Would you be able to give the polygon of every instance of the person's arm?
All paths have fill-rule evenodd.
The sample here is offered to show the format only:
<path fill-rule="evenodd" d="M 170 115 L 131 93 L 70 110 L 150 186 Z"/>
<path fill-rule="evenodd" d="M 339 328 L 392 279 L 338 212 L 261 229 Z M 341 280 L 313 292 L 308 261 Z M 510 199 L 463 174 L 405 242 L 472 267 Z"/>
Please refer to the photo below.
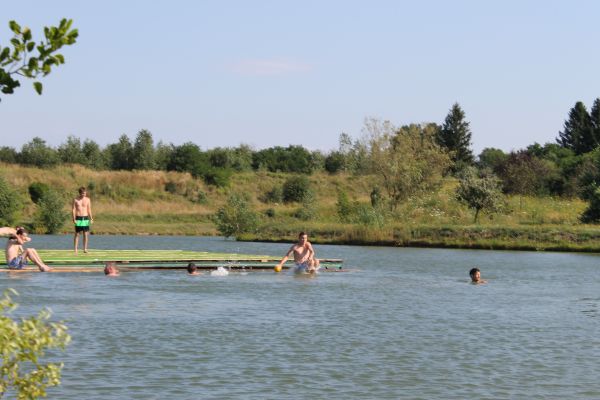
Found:
<path fill-rule="evenodd" d="M 7 235 L 16 235 L 16 229 L 15 229 L 11 227 L 1 227 L 0 230 L 0 235 L 4 236 Z"/>
<path fill-rule="evenodd" d="M 281 266 L 288 260 L 291 253 L 293 252 L 294 247 L 293 245 L 282 259 L 277 265 L 277 266 Z"/>
<path fill-rule="evenodd" d="M 308 260 L 311 260 L 315 258 L 315 252 L 311 243 L 307 243 L 308 255 Z"/>
<path fill-rule="evenodd" d="M 88 204 L 87 208 L 89 219 L 90 217 L 90 222 L 93 222 L 92 209 L 91 205 L 91 201 L 88 197 Z"/>
<path fill-rule="evenodd" d="M 72 205 L 72 221 L 75 225 L 76 219 L 76 201 L 74 198 Z"/>

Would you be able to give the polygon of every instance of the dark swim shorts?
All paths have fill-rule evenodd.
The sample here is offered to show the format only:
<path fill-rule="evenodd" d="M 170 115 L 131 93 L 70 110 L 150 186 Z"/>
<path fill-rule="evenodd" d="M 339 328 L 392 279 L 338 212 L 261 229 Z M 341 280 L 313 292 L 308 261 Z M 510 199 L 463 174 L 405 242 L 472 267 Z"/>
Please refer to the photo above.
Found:
<path fill-rule="evenodd" d="M 78 216 L 76 217 L 75 226 L 75 232 L 88 232 L 90 228 L 90 218 L 87 216 Z"/>

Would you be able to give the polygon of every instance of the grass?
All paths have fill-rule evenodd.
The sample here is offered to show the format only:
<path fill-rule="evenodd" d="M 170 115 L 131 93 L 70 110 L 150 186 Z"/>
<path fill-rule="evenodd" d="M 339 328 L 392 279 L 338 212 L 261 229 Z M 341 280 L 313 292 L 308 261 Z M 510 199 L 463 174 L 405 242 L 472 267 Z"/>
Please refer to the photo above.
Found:
<path fill-rule="evenodd" d="M 408 201 L 392 212 L 386 212 L 383 226 L 375 226 L 341 223 L 337 215 L 336 206 L 338 191 L 344 191 L 352 202 L 366 205 L 371 203 L 369 195 L 376 183 L 376 177 L 355 177 L 347 174 L 333 175 L 318 173 L 309 177 L 314 192 L 316 217 L 306 222 L 293 217 L 300 205 L 264 203 L 259 200 L 276 185 L 282 185 L 289 175 L 262 171 L 234 174 L 229 188 L 216 188 L 194 179 L 187 173 L 156 171 L 93 171 L 80 166 L 61 166 L 48 170 L 1 164 L 0 173 L 18 193 L 24 205 L 18 223 L 30 223 L 36 208 L 29 198 L 27 187 L 34 182 L 43 182 L 62 192 L 65 198 L 65 210 L 70 212 L 70 203 L 79 186 L 87 186 L 92 200 L 94 217 L 93 233 L 100 234 L 196 235 L 218 235 L 211 218 L 232 191 L 246 193 L 251 200 L 252 208 L 261 215 L 261 223 L 257 232 L 240 236 L 240 240 L 283 241 L 295 241 L 298 231 L 309 231 L 313 242 L 379 245 L 544 250 L 600 251 L 600 232 L 596 226 L 580 224 L 579 217 L 587 205 L 581 199 L 543 198 L 508 196 L 503 213 L 492 215 L 482 214 L 476 224 L 473 220 L 473 213 L 455 199 L 454 192 L 458 182 L 453 179 L 445 180 L 439 190 Z M 63 232 L 71 232 L 70 222 L 66 221 Z M 269 209 L 275 216 L 266 217 Z"/>

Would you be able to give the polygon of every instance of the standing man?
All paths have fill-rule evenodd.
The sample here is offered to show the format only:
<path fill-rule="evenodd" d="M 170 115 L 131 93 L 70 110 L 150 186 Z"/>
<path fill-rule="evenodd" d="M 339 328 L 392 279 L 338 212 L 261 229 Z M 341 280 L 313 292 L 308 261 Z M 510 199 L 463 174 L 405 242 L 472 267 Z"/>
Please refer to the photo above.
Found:
<path fill-rule="evenodd" d="M 88 240 L 90 225 L 93 221 L 91 206 L 91 201 L 87 196 L 87 192 L 85 187 L 80 187 L 78 190 L 79 195 L 73 200 L 72 211 L 72 219 L 75 226 L 74 243 L 74 250 L 76 255 L 78 252 L 78 241 L 80 232 L 83 232 L 83 245 L 84 253 L 88 253 Z"/>
<path fill-rule="evenodd" d="M 275 268 L 276 271 L 280 271 L 283 264 L 288 260 L 289 256 L 293 253 L 295 265 L 294 270 L 295 273 L 315 273 L 319 267 L 320 261 L 316 259 L 314 250 L 310 242 L 308 242 L 308 235 L 304 232 L 300 232 L 298 236 L 298 242 L 292 246 L 280 262 Z"/>

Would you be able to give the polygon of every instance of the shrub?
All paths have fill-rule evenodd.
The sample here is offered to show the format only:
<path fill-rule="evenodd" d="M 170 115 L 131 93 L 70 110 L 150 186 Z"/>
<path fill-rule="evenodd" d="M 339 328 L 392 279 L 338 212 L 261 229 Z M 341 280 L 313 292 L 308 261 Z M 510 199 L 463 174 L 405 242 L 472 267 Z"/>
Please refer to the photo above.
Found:
<path fill-rule="evenodd" d="M 30 197 L 33 202 L 33 203 L 38 204 L 39 200 L 50 190 L 49 186 L 43 183 L 39 182 L 34 182 L 29 185 L 28 190 Z"/>
<path fill-rule="evenodd" d="M 276 212 L 275 209 L 271 208 L 270 208 L 266 210 L 265 211 L 265 215 L 270 218 L 274 218 L 276 216 Z"/>
<path fill-rule="evenodd" d="M 228 169 L 220 168 L 208 168 L 203 174 L 203 178 L 206 183 L 218 187 L 228 187 L 230 184 L 230 179 L 232 174 L 232 170 Z"/>
<path fill-rule="evenodd" d="M 325 159 L 324 163 L 324 167 L 327 172 L 331 174 L 334 174 L 345 169 L 345 155 L 338 151 L 334 151 L 329 154 Z"/>
<path fill-rule="evenodd" d="M 339 191 L 336 205 L 337 213 L 340 221 L 347 223 L 352 222 L 354 212 L 354 208 L 349 199 L 347 193 L 343 191 Z"/>
<path fill-rule="evenodd" d="M 260 196 L 260 200 L 265 203 L 281 203 L 283 200 L 283 190 L 282 186 L 278 185 L 276 185 L 270 190 Z"/>
<path fill-rule="evenodd" d="M 67 333 L 67 327 L 61 323 L 49 323 L 50 312 L 46 310 L 42 311 L 36 316 L 21 318 L 17 321 L 13 320 L 8 314 L 15 309 L 16 305 L 11 298 L 10 294 L 18 294 L 13 289 L 6 290 L 0 302 L 0 347 L 2 351 L 2 374 L 0 374 L 0 397 L 8 392 L 13 394 L 12 398 L 25 399 L 35 399 L 48 396 L 45 388 L 60 385 L 62 363 L 56 362 L 45 363 L 42 359 L 48 349 L 64 349 L 70 341 L 70 337 Z"/>
<path fill-rule="evenodd" d="M 10 188 L 7 182 L 0 176 L 0 225 L 7 226 L 13 226 L 16 219 L 16 214 L 19 209 L 20 202 L 18 193 Z"/>
<path fill-rule="evenodd" d="M 218 231 L 224 236 L 229 237 L 237 235 L 255 230 L 258 223 L 258 219 L 257 215 L 250 207 L 248 198 L 240 194 L 234 193 L 229 196 L 226 204 L 218 210 L 214 217 L 214 221 L 217 226 Z"/>
<path fill-rule="evenodd" d="M 56 190 L 49 190 L 39 199 L 38 208 L 34 216 L 33 223 L 35 231 L 44 231 L 51 234 L 58 232 L 63 226 L 69 215 L 64 209 L 65 200 Z"/>
<path fill-rule="evenodd" d="M 302 202 L 309 192 L 310 190 L 310 182 L 306 176 L 295 176 L 289 178 L 284 182 L 283 187 L 283 200 L 285 203 L 296 202 Z"/>
<path fill-rule="evenodd" d="M 316 212 L 314 194 L 309 190 L 305 195 L 303 199 L 301 207 L 294 213 L 295 217 L 302 220 L 311 220 L 316 218 Z"/>
<path fill-rule="evenodd" d="M 171 181 L 169 181 L 165 183 L 165 191 L 171 194 L 177 194 L 178 191 L 176 182 Z"/>

